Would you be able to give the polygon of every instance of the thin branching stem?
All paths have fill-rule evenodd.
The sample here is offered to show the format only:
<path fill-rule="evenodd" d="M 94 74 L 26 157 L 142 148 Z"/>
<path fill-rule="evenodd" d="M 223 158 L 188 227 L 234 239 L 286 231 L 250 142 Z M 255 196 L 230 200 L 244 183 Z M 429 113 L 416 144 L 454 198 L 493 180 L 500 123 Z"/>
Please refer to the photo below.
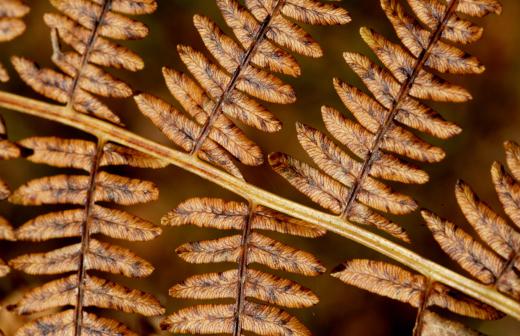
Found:
<path fill-rule="evenodd" d="M 140 136 L 122 128 L 104 121 L 82 114 L 69 112 L 63 106 L 52 104 L 5 92 L 0 91 L 0 106 L 12 110 L 50 120 L 72 127 L 101 138 L 129 147 L 170 163 L 205 179 L 245 198 L 257 204 L 262 205 L 299 219 L 306 221 L 319 227 L 338 234 L 380 253 L 416 271 L 433 280 L 446 285 L 490 305 L 503 312 L 515 318 L 520 320 L 520 303 L 500 293 L 495 289 L 472 280 L 431 261 L 400 245 L 347 221 L 343 218 L 310 208 L 271 193 L 241 180 L 188 154 L 170 148 Z"/>
<path fill-rule="evenodd" d="M 415 324 L 413 331 L 413 336 L 420 336 L 422 333 L 424 324 L 423 321 L 424 314 L 428 307 L 429 303 L 429 299 L 431 295 L 433 288 L 434 283 L 429 279 L 427 279 L 427 283 L 425 291 L 423 293 L 421 302 L 419 307 L 417 313 Z"/>
<path fill-rule="evenodd" d="M 95 197 L 96 181 L 99 170 L 104 147 L 106 142 L 101 136 L 98 140 L 95 157 L 92 163 L 89 179 L 89 187 L 86 198 L 85 207 L 85 214 L 82 226 L 81 241 L 81 249 L 78 276 L 78 283 L 77 302 L 76 302 L 74 318 L 75 324 L 75 336 L 81 336 L 83 327 L 83 318 L 84 298 L 87 266 L 86 263 L 86 257 L 88 253 L 90 242 L 90 219 L 95 203 Z"/>
<path fill-rule="evenodd" d="M 241 252 L 239 262 L 238 272 L 237 295 L 234 320 L 233 332 L 233 336 L 238 336 L 242 335 L 242 318 L 246 295 L 245 290 L 247 279 L 247 271 L 249 247 L 251 232 L 251 227 L 256 205 L 252 202 L 249 202 L 249 214 L 245 225 L 243 229 L 241 240 Z"/>

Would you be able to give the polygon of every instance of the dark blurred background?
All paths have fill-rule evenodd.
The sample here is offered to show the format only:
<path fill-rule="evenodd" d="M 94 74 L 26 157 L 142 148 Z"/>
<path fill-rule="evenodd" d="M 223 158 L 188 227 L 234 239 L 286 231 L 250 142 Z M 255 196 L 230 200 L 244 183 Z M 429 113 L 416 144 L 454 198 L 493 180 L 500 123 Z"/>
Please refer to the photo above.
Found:
<path fill-rule="evenodd" d="M 423 166 L 430 174 L 432 183 L 422 186 L 396 186 L 401 191 L 413 195 L 422 207 L 429 208 L 463 226 L 468 227 L 457 206 L 453 194 L 454 182 L 460 177 L 472 185 L 479 195 L 502 214 L 490 178 L 489 169 L 494 160 L 504 161 L 502 142 L 508 139 L 520 141 L 520 77 L 520 27 L 518 23 L 520 3 L 514 0 L 503 0 L 504 10 L 502 16 L 491 16 L 479 21 L 486 29 L 483 39 L 466 50 L 480 58 L 488 69 L 482 76 L 448 77 L 469 89 L 475 98 L 467 104 L 432 104 L 448 119 L 458 123 L 464 130 L 463 134 L 446 142 L 435 142 L 447 150 L 447 159 L 439 164 Z M 306 27 L 323 47 L 325 54 L 321 59 L 298 58 L 302 67 L 302 78 L 283 78 L 296 89 L 298 101 L 290 106 L 268 105 L 284 123 L 284 129 L 279 133 L 267 135 L 248 129 L 247 133 L 268 152 L 283 151 L 310 162 L 296 140 L 294 124 L 297 120 L 324 130 L 320 115 L 320 105 L 327 104 L 349 113 L 341 104 L 332 87 L 332 77 L 338 77 L 366 90 L 341 58 L 342 51 L 357 51 L 376 59 L 358 35 L 361 26 L 370 26 L 394 41 L 396 37 L 376 0 L 348 0 L 341 3 L 353 15 L 352 23 L 339 27 Z M 317 335 L 409 335 L 414 324 L 415 310 L 403 304 L 343 284 L 327 275 L 314 278 L 305 278 L 284 273 L 289 278 L 299 281 L 317 293 L 322 301 L 312 309 L 290 310 Z M 152 28 L 148 39 L 126 43 L 146 60 L 146 69 L 136 74 L 112 71 L 133 85 L 137 90 L 151 92 L 178 106 L 174 99 L 168 94 L 161 75 L 161 67 L 166 66 L 185 71 L 176 52 L 177 44 L 188 44 L 202 50 L 202 43 L 192 23 L 194 13 L 208 15 L 223 27 L 225 26 L 213 0 L 159 0 L 159 11 L 141 18 Z M 193 265 L 185 263 L 174 254 L 174 248 L 185 242 L 222 236 L 222 232 L 186 226 L 179 228 L 165 227 L 162 235 L 153 242 L 125 244 L 155 265 L 156 271 L 147 279 L 135 280 L 113 277 L 119 282 L 154 293 L 167 308 L 168 313 L 197 302 L 186 300 L 175 300 L 166 296 L 169 287 L 191 275 L 204 272 L 230 269 L 230 265 Z M 120 169 L 116 170 L 154 181 L 162 187 L 160 201 L 133 208 L 133 212 L 158 224 L 162 215 L 186 198 L 197 196 L 208 196 L 239 199 L 231 193 L 175 167 L 155 171 Z M 42 14 L 53 10 L 46 0 L 28 1 L 33 9 L 27 18 L 28 30 L 16 41 L 1 45 L 0 59 L 7 64 L 11 55 L 29 56 L 43 66 L 51 66 L 49 31 L 42 21 Z M 315 240 L 276 236 L 281 240 L 318 256 L 329 270 L 346 259 L 357 258 L 387 259 L 364 247 L 333 234 Z M 0 110 L 8 123 L 11 139 L 16 140 L 35 135 L 88 138 L 89 136 L 58 124 L 4 110 Z M 418 213 L 397 219 L 412 235 L 414 249 L 424 256 L 460 271 L 441 251 L 422 222 Z M 247 179 L 252 183 L 291 199 L 308 205 L 315 206 L 265 165 L 261 167 L 244 169 Z M 132 100 L 110 102 L 130 130 L 165 144 L 169 143 L 155 127 L 140 114 Z M 53 168 L 18 160 L 1 163 L 0 173 L 14 188 L 32 178 L 64 172 Z M 34 286 L 50 279 L 44 276 L 29 276 L 14 272 L 0 281 L 0 296 L 10 303 L 19 295 L 21 289 Z M 499 321 L 483 322 L 467 319 L 461 320 L 487 334 L 498 336 L 520 335 L 520 323 L 509 317 Z M 51 207 L 25 208 L 3 203 L 0 208 L 16 227 L 36 215 L 50 211 Z M 14 243 L 1 242 L 2 256 L 8 259 L 26 252 L 46 251 L 62 243 Z M 143 335 L 161 334 L 157 329 L 158 319 L 148 320 L 129 315 L 109 312 Z M 22 83 L 9 65 L 12 81 L 2 85 L 2 90 L 42 99 Z M 0 314 L 0 325 L 10 336 L 21 320 L 3 310 Z"/>

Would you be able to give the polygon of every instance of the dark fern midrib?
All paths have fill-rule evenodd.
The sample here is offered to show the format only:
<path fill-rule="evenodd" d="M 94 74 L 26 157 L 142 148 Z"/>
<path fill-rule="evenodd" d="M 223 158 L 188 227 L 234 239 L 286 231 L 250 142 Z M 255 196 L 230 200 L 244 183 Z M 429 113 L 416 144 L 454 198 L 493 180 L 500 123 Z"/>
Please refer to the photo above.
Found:
<path fill-rule="evenodd" d="M 83 52 L 79 67 L 76 72 L 71 88 L 68 94 L 69 99 L 67 104 L 72 107 L 74 103 L 74 99 L 76 94 L 78 85 L 85 67 L 89 61 L 90 54 L 93 48 L 97 38 L 99 34 L 99 30 L 103 23 L 104 19 L 106 15 L 110 10 L 112 5 L 112 0 L 105 0 L 100 15 L 97 19 L 94 27 L 91 32 L 89 39 L 86 44 L 84 52 Z"/>
<path fill-rule="evenodd" d="M 422 333 L 424 325 L 424 319 L 423 321 L 424 314 L 427 309 L 429 305 L 429 300 L 433 291 L 434 283 L 431 279 L 427 278 L 426 281 L 426 287 L 422 294 L 420 305 L 419 305 L 417 314 L 415 324 L 413 331 L 413 336 L 420 336 Z"/>
<path fill-rule="evenodd" d="M 496 278 L 495 282 L 494 284 L 497 288 L 503 277 L 505 277 L 509 272 L 513 271 L 513 267 L 514 268 L 516 263 L 516 259 L 520 257 L 520 250 L 514 250 L 509 257 L 505 262 L 505 264 L 500 273 Z"/>
<path fill-rule="evenodd" d="M 427 48 L 422 50 L 414 66 L 412 73 L 401 86 L 400 90 L 388 115 L 383 124 L 376 134 L 374 142 L 363 163 L 360 174 L 354 182 L 346 198 L 346 202 L 340 217 L 347 218 L 348 217 L 363 183 L 364 179 L 368 176 L 375 160 L 379 157 L 381 144 L 386 134 L 390 129 L 399 111 L 400 106 L 403 101 L 408 95 L 417 77 L 427 61 L 433 48 L 440 39 L 445 28 L 455 11 L 460 0 L 452 0 L 449 4 L 442 20 L 433 33 L 428 44 Z"/>
<path fill-rule="evenodd" d="M 83 306 L 85 287 L 86 269 L 85 260 L 88 253 L 90 240 L 90 232 L 89 221 L 95 201 L 96 178 L 99 171 L 102 156 L 105 143 L 106 142 L 99 138 L 89 178 L 89 188 L 86 197 L 84 212 L 84 220 L 82 224 L 80 257 L 78 275 L 78 290 L 74 316 L 75 330 L 75 336 L 81 336 L 83 325 Z"/>
<path fill-rule="evenodd" d="M 273 18 L 278 15 L 285 4 L 286 0 L 279 0 L 275 6 L 272 13 L 267 15 L 262 22 L 249 47 L 243 55 L 240 63 L 233 73 L 231 78 L 226 87 L 220 96 L 217 102 L 211 111 L 191 151 L 190 150 L 190 155 L 196 155 L 209 135 L 213 125 L 222 113 L 222 108 L 224 103 L 230 96 L 233 92 L 244 70 L 248 68 L 260 44 L 265 38 Z"/>
<path fill-rule="evenodd" d="M 249 206 L 248 216 L 242 232 L 240 251 L 240 257 L 238 266 L 237 285 L 237 293 L 233 325 L 233 336 L 241 336 L 242 332 L 242 319 L 241 319 L 246 298 L 245 290 L 247 279 L 247 271 L 249 247 L 250 237 L 252 229 L 251 226 L 255 210 L 255 204 L 250 201 Z"/>

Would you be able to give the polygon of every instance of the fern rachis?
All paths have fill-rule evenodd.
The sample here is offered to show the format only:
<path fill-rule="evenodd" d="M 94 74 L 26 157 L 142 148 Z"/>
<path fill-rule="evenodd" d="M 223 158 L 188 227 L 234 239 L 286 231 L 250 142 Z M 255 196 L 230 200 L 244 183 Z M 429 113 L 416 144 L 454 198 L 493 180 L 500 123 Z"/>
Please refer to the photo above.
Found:
<path fill-rule="evenodd" d="M 432 275 L 433 279 L 441 281 L 478 297 L 482 296 L 488 303 L 496 304 L 511 314 L 515 315 L 515 302 L 504 300 L 494 292 L 483 287 L 476 286 L 469 280 L 452 273 L 436 265 L 397 245 L 349 224 L 344 219 L 328 215 L 299 205 L 263 191 L 201 162 L 188 154 L 177 152 L 117 127 L 83 115 L 75 114 L 70 114 L 70 108 L 63 109 L 59 106 L 36 102 L 25 98 L 1 93 L 0 98 L 4 106 L 43 116 L 78 127 L 109 141 L 116 142 L 141 150 L 156 157 L 162 162 L 169 162 L 183 167 L 240 194 L 255 204 L 266 205 L 271 208 L 277 209 L 344 235 L 389 255 L 417 269 L 422 273 Z M 418 170 L 408 170 L 412 173 L 409 180 L 424 181 L 426 176 Z M 466 94 L 463 91 L 451 88 L 452 92 L 463 98 Z M 204 124 L 205 115 L 198 115 L 201 121 L 197 120 L 198 124 Z M 55 47 L 55 55 L 59 55 L 62 47 Z M 433 151 L 434 155 L 439 156 L 437 152 Z M 428 312 L 425 317 L 431 318 Z M 401 179 L 405 176 L 399 175 Z"/>

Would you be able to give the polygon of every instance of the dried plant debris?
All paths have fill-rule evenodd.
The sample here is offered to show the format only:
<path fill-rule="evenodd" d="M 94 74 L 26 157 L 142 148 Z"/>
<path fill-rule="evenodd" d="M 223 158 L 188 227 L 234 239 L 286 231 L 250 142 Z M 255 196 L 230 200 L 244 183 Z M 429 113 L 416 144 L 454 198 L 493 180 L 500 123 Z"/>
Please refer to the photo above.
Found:
<path fill-rule="evenodd" d="M 22 18 L 27 15 L 30 10 L 30 7 L 20 0 L 0 0 L 0 42 L 5 42 L 10 41 L 21 35 L 26 30 L 26 26 Z M 8 72 L 2 63 L 0 63 L 0 82 L 7 82 L 9 78 Z"/>
<path fill-rule="evenodd" d="M 297 123 L 298 140 L 320 170 L 280 153 L 271 154 L 269 159 L 272 167 L 295 187 L 321 206 L 350 221 L 379 228 L 404 241 L 410 241 L 404 229 L 375 211 L 398 215 L 407 214 L 417 209 L 414 199 L 394 191 L 379 179 L 405 183 L 422 184 L 427 182 L 429 178 L 426 172 L 402 158 L 429 163 L 441 161 L 446 156 L 442 149 L 430 144 L 409 130 L 413 129 L 441 139 L 447 139 L 462 131 L 457 125 L 445 120 L 437 112 L 419 100 L 430 100 L 440 102 L 466 102 L 472 96 L 463 88 L 439 77 L 434 73 L 477 74 L 485 70 L 475 57 L 466 54 L 452 44 L 466 44 L 478 40 L 483 29 L 458 16 L 482 16 L 489 13 L 499 13 L 501 7 L 495 0 L 479 1 L 449 1 L 447 5 L 440 0 L 407 0 L 418 19 L 409 14 L 399 0 L 381 0 L 381 5 L 403 45 L 392 42 L 370 28 L 361 28 L 361 36 L 385 67 L 380 66 L 365 56 L 351 52 L 344 53 L 344 58 L 348 65 L 362 80 L 372 95 L 365 93 L 359 89 L 338 79 L 334 79 L 333 84 L 341 100 L 353 115 L 354 121 L 332 107 L 322 106 L 322 118 L 333 139 L 313 127 Z M 334 139 L 348 148 L 348 151 L 337 145 Z"/>
<path fill-rule="evenodd" d="M 251 264 L 259 264 L 274 269 L 310 276 L 315 276 L 326 271 L 315 257 L 308 253 L 293 248 L 257 232 L 261 230 L 312 238 L 322 236 L 325 232 L 306 223 L 261 206 L 213 198 L 194 198 L 186 201 L 163 217 L 161 224 L 175 226 L 190 224 L 206 228 L 214 228 L 222 230 L 238 230 L 239 234 L 211 240 L 186 243 L 176 249 L 178 256 L 191 264 L 231 262 L 237 264 L 236 268 L 217 273 L 206 273 L 193 276 L 170 288 L 170 296 L 177 298 L 205 300 L 224 299 L 234 299 L 234 304 L 207 304 L 197 305 L 182 309 L 165 318 L 161 324 L 164 329 L 174 333 L 213 334 L 217 333 L 239 335 L 246 331 L 261 335 L 310 335 L 310 331 L 295 318 L 277 306 L 291 308 L 301 308 L 313 306 L 318 302 L 317 296 L 308 289 L 291 280 L 285 279 L 250 267 Z"/>
<path fill-rule="evenodd" d="M 481 240 L 476 240 L 469 234 L 451 222 L 442 219 L 428 211 L 423 211 L 422 215 L 436 240 L 444 251 L 463 268 L 482 283 L 494 287 L 499 291 L 520 301 L 520 231 L 520 176 L 518 168 L 520 166 L 520 146 L 514 142 L 508 141 L 505 145 L 508 165 L 511 170 L 510 174 L 500 163 L 495 162 L 491 169 L 492 180 L 499 199 L 505 212 L 515 225 L 510 225 L 506 220 L 478 197 L 469 185 L 461 181 L 457 183 L 455 190 L 456 199 L 464 215 L 479 236 Z"/>
<path fill-rule="evenodd" d="M 170 92 L 189 115 L 184 114 L 160 99 L 148 94 L 138 94 L 135 98 L 140 110 L 177 145 L 189 153 L 218 166 L 235 176 L 242 177 L 231 158 L 235 158 L 245 165 L 260 165 L 264 161 L 261 149 L 236 126 L 233 119 L 265 132 L 279 131 L 282 123 L 266 108 L 257 101 L 284 104 L 293 103 L 296 98 L 293 89 L 272 73 L 278 73 L 294 76 L 300 76 L 300 67 L 290 52 L 312 57 L 320 57 L 323 53 L 318 43 L 293 20 L 312 25 L 329 25 L 344 24 L 350 21 L 347 12 L 338 5 L 314 0 L 247 0 L 244 7 L 235 0 L 216 0 L 217 4 L 227 25 L 231 28 L 237 40 L 225 34 L 215 22 L 206 16 L 194 15 L 194 24 L 209 52 L 215 60 L 189 46 L 178 45 L 179 55 L 193 77 L 173 69 L 163 68 L 163 74 Z"/>
<path fill-rule="evenodd" d="M 60 13 L 46 13 L 43 20 L 50 29 L 53 49 L 52 60 L 60 71 L 47 68 L 40 69 L 33 61 L 23 57 L 12 57 L 12 63 L 22 79 L 37 92 L 57 102 L 65 104 L 73 110 L 78 112 L 92 115 L 118 124 L 121 120 L 97 97 L 126 98 L 133 94 L 132 89 L 124 82 L 105 71 L 102 67 L 107 67 L 135 71 L 143 69 L 145 63 L 138 55 L 126 47 L 113 42 L 112 40 L 130 40 L 141 39 L 147 36 L 148 28 L 142 23 L 126 16 L 131 15 L 151 14 L 158 7 L 154 0 L 49 0 Z M 60 41 L 68 46 L 70 50 L 61 50 Z"/>
<path fill-rule="evenodd" d="M 442 335 L 480 335 L 474 331 L 458 323 L 446 319 L 431 311 L 431 307 L 439 307 L 460 315 L 487 320 L 499 318 L 503 315 L 491 307 L 464 295 L 440 283 L 434 281 L 422 275 L 414 274 L 397 266 L 380 261 L 357 259 L 347 262 L 336 269 L 331 275 L 346 283 L 374 293 L 407 303 L 419 309 L 413 336 Z"/>
<path fill-rule="evenodd" d="M 99 317 L 88 311 L 88 307 L 106 308 L 149 316 L 162 315 L 164 310 L 156 298 L 144 292 L 128 288 L 97 276 L 97 272 L 107 272 L 136 278 L 147 277 L 153 270 L 153 266 L 130 250 L 98 239 L 97 235 L 132 241 L 146 241 L 157 237 L 161 232 L 160 228 L 145 220 L 122 210 L 109 208 L 99 202 L 132 205 L 157 200 L 158 190 L 154 183 L 112 174 L 102 170 L 103 167 L 119 165 L 148 168 L 165 167 L 164 163 L 128 148 L 110 143 L 52 137 L 32 137 L 19 142 L 30 161 L 65 168 L 80 169 L 88 174 L 58 175 L 34 179 L 19 187 L 9 198 L 12 203 L 28 206 L 59 204 L 70 204 L 71 208 L 41 215 L 28 221 L 15 231 L 18 240 L 38 242 L 61 238 L 79 238 L 80 242 L 47 252 L 26 254 L 16 257 L 9 262 L 11 267 L 29 274 L 64 274 L 64 276 L 29 291 L 14 305 L 8 308 L 19 314 L 30 314 L 44 311 L 50 308 L 73 307 L 35 319 L 19 329 L 16 335 L 136 335 L 125 326 L 110 319 Z M 97 271 L 95 277 L 90 271 Z"/>

